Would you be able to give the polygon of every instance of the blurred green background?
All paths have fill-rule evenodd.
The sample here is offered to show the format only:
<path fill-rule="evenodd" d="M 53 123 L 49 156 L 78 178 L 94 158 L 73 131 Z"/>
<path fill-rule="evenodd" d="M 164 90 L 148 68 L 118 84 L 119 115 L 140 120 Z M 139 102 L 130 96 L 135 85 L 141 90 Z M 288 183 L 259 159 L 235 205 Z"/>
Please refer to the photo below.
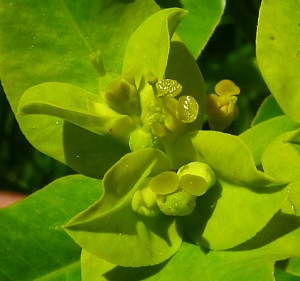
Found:
<path fill-rule="evenodd" d="M 208 94 L 213 92 L 214 86 L 220 79 L 231 79 L 240 87 L 241 91 L 238 102 L 241 116 L 226 130 L 231 133 L 239 134 L 251 126 L 251 122 L 262 101 L 270 94 L 260 74 L 255 57 L 255 36 L 260 0 L 228 0 L 225 12 L 220 23 L 198 60 L 206 85 Z M 58 178 L 66 175 L 75 173 L 72 169 L 44 155 L 36 150 L 30 145 L 22 134 L 11 110 L 2 87 L 0 87 L 0 189 L 18 191 L 28 194 L 32 193 Z M 298 281 L 300 277 L 291 276 L 280 270 L 276 270 L 276 281 Z M 180 5 L 180 1 L 167 1 L 156 1 L 163 7 Z M 204 129 L 208 128 L 206 123 Z"/>

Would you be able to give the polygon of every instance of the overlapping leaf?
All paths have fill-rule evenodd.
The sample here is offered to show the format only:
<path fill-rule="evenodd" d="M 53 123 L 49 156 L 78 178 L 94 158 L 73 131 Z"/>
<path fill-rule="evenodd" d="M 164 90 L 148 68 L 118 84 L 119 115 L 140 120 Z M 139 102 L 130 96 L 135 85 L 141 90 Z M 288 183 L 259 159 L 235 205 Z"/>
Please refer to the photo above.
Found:
<path fill-rule="evenodd" d="M 164 8 L 176 6 L 188 10 L 188 15 L 179 26 L 176 32 L 177 32 L 182 39 L 184 43 L 195 58 L 199 57 L 201 52 L 205 46 L 220 20 L 225 8 L 225 1 L 223 0 L 212 1 L 206 0 L 182 0 L 178 1 L 168 0 L 160 0 L 155 1 Z"/>
<path fill-rule="evenodd" d="M 277 213 L 267 226 L 265 230 L 252 240 L 252 247 L 242 247 L 234 249 L 230 251 L 210 251 L 191 244 L 184 242 L 176 254 L 169 260 L 159 265 L 150 267 L 140 268 L 127 268 L 116 266 L 98 258 L 84 251 L 82 252 L 81 261 L 92 266 L 83 268 L 82 275 L 83 281 L 125 281 L 129 280 L 136 281 L 143 279 L 149 281 L 170 281 L 175 279 L 192 281 L 196 280 L 219 281 L 238 281 L 242 280 L 249 281 L 257 280 L 270 281 L 274 280 L 274 261 L 284 259 L 290 256 L 299 255 L 300 247 L 298 235 L 300 234 L 299 229 L 299 223 L 295 217 L 287 214 Z"/>
<path fill-rule="evenodd" d="M 70 122 L 90 131 L 100 135 L 109 135 L 123 142 L 125 146 L 128 143 L 130 134 L 137 126 L 132 119 L 127 115 L 123 115 L 116 112 L 107 105 L 103 103 L 99 95 L 86 91 L 83 89 L 70 84 L 55 82 L 50 82 L 31 87 L 25 92 L 20 99 L 19 108 L 17 115 L 20 116 L 27 114 L 40 114 L 54 116 Z"/>
<path fill-rule="evenodd" d="M 275 97 L 271 95 L 267 97 L 262 103 L 256 114 L 256 115 L 252 121 L 251 125 L 253 126 L 258 124 L 264 121 L 266 121 L 272 118 L 284 115 L 283 111 L 281 109 L 274 98 Z"/>
<path fill-rule="evenodd" d="M 275 117 L 260 123 L 256 125 L 242 133 L 239 137 L 244 141 L 251 151 L 256 166 L 261 166 L 261 159 L 263 152 L 267 146 L 274 138 L 283 133 L 289 131 L 295 130 L 298 126 L 298 124 L 287 116 L 283 115 L 281 116 Z"/>
<path fill-rule="evenodd" d="M 66 229 L 70 236 L 84 249 L 97 256 L 116 264 L 133 267 L 146 266 L 160 263 L 168 258 L 176 252 L 182 243 L 181 231 L 174 218 L 162 215 L 155 217 L 144 217 L 134 212 L 131 207 L 131 203 L 134 192 L 138 189 L 142 181 L 146 178 L 171 169 L 170 163 L 164 153 L 153 148 L 136 151 L 126 155 L 109 170 L 104 178 L 104 196 L 98 201 L 84 212 L 77 215 L 66 225 Z"/>
<path fill-rule="evenodd" d="M 164 76 L 165 71 L 167 64 L 168 57 L 170 46 L 170 40 L 176 28 L 187 12 L 181 9 L 174 8 L 172 9 L 167 9 L 153 15 L 143 22 L 130 38 L 126 50 L 123 66 L 122 73 L 127 73 L 135 69 L 137 77 L 135 78 L 138 84 L 144 71 L 151 71 L 160 81 Z"/>
<path fill-rule="evenodd" d="M 293 207 L 294 212 L 298 217 L 300 214 L 300 179 L 300 151 L 299 130 L 296 131 L 288 132 L 281 135 L 274 139 L 270 145 L 266 149 L 263 154 L 262 159 L 262 163 L 264 170 L 275 178 L 279 180 L 289 182 L 290 186 L 289 199 Z"/>
<path fill-rule="evenodd" d="M 185 231 L 192 239 L 196 243 L 208 248 L 217 250 L 230 248 L 242 243 L 256 235 L 268 222 L 272 217 L 280 208 L 287 196 L 288 188 L 282 182 L 276 181 L 266 174 L 256 169 L 252 156 L 249 149 L 242 140 L 238 137 L 218 132 L 210 131 L 199 131 L 189 133 L 179 139 L 174 149 L 173 164 L 177 167 L 192 161 L 199 161 L 207 163 L 215 173 L 217 177 L 217 184 L 197 200 L 197 207 L 193 214 L 184 220 L 184 227 Z"/>
<path fill-rule="evenodd" d="M 38 1 L 25 2 L 17 0 L 8 2 L 1 1 L 0 31 L 2 39 L 0 43 L 0 70 L 1 82 L 14 112 L 16 112 L 20 97 L 24 91 L 33 86 L 42 83 L 55 81 L 73 84 L 91 92 L 97 93 L 97 86 L 98 74 L 90 62 L 89 54 L 97 50 L 101 50 L 108 70 L 120 73 L 127 42 L 134 31 L 148 16 L 159 10 L 154 1 L 137 1 L 131 2 L 125 1 L 77 1 L 75 6 L 73 1 L 42 2 Z M 56 159 L 89 176 L 101 178 L 107 169 L 123 155 L 128 152 L 128 148 L 120 145 L 113 140 L 97 136 L 79 127 L 64 121 L 60 118 L 43 115 L 28 115 L 17 117 L 23 133 L 32 145 L 42 152 Z M 116 25 L 115 17 L 110 15 L 118 15 L 119 22 L 126 22 L 126 25 Z"/>

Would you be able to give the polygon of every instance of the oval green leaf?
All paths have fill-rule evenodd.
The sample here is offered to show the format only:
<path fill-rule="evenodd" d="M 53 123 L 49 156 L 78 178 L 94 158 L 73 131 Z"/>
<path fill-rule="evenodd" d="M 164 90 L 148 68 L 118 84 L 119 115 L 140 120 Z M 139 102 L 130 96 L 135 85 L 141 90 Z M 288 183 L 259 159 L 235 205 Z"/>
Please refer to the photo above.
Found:
<path fill-rule="evenodd" d="M 242 133 L 239 137 L 244 141 L 251 151 L 256 166 L 261 166 L 261 159 L 263 152 L 267 146 L 271 143 L 274 138 L 281 134 L 285 132 L 294 130 L 298 127 L 298 123 L 297 123 L 287 116 L 282 114 L 281 116 L 275 117 L 259 123 Z"/>
<path fill-rule="evenodd" d="M 261 229 L 263 229 L 270 220 L 280 208 L 287 197 L 289 188 L 285 186 L 278 185 L 271 190 L 263 189 L 256 191 L 241 185 L 236 185 L 219 179 L 214 187 L 198 198 L 196 208 L 193 213 L 184 219 L 184 229 L 188 236 L 196 243 L 204 247 L 215 250 L 223 250 L 231 248 L 244 242 L 255 236 Z"/>
<path fill-rule="evenodd" d="M 287 115 L 297 122 L 300 123 L 300 110 L 299 112 L 300 96 L 299 91 L 300 83 L 300 11 L 296 1 L 292 0 L 286 1 L 276 0 L 272 1 L 264 0 L 261 5 L 258 23 L 256 51 L 258 63 L 264 79 L 279 105 L 286 115 Z"/>
<path fill-rule="evenodd" d="M 101 181 L 78 175 L 73 175 L 56 180 L 47 186 L 23 200 L 6 208 L 0 209 L 0 217 L 1 225 L 5 231 L 0 231 L 0 253 L 1 257 L 0 272 L 0 280 L 35 280 L 39 281 L 48 280 L 80 280 L 81 271 L 80 268 L 80 249 L 65 232 L 62 227 L 70 218 L 90 205 L 101 195 L 102 191 Z"/>
<path fill-rule="evenodd" d="M 117 139 L 121 141 L 125 144 L 128 144 L 130 133 L 138 127 L 128 115 L 123 115 L 115 111 L 101 101 L 100 96 L 70 84 L 55 82 L 50 82 L 37 85 L 28 89 L 21 97 L 17 113 L 20 116 L 28 114 L 33 114 L 48 115 L 61 118 L 65 120 L 97 134 L 109 136 Z"/>
<path fill-rule="evenodd" d="M 131 209 L 131 202 L 134 194 L 145 178 L 157 175 L 171 168 L 168 160 L 162 152 L 153 148 L 149 148 L 127 154 L 108 171 L 103 180 L 104 188 L 104 194 L 102 198 L 86 210 L 76 216 L 65 226 L 68 233 L 81 247 L 91 253 L 112 263 L 124 266 L 135 267 L 151 265 L 160 263 L 167 259 L 175 253 L 181 245 L 182 239 L 181 234 L 182 230 L 174 218 L 163 215 L 149 218 L 138 214 Z"/>
<path fill-rule="evenodd" d="M 239 137 L 220 132 L 210 131 L 194 131 L 188 133 L 179 139 L 175 145 L 173 157 L 173 164 L 176 168 L 193 161 L 199 161 L 208 164 L 219 179 L 223 179 L 234 184 L 255 188 L 265 187 L 274 185 L 277 183 L 273 179 L 262 172 L 256 169 L 253 158 L 249 149 L 243 141 Z"/>
<path fill-rule="evenodd" d="M 167 63 L 171 38 L 177 26 L 180 22 L 187 12 L 181 9 L 175 8 L 160 11 L 151 16 L 141 24 L 137 30 L 131 36 L 126 49 L 122 72 L 124 74 L 134 70 L 136 71 L 136 83 L 139 85 L 143 72 L 150 71 L 160 80 L 164 78 L 164 74 Z"/>

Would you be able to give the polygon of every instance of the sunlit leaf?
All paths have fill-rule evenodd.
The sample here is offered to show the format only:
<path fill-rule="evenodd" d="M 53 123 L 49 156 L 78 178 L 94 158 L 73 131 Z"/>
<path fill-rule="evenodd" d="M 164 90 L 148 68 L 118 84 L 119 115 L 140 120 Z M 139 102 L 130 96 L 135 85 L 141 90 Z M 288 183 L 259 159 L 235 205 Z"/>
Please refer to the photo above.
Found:
<path fill-rule="evenodd" d="M 167 67 L 165 73 L 165 78 L 171 78 L 177 80 L 183 87 L 179 97 L 183 95 L 189 95 L 193 96 L 196 100 L 199 107 L 198 115 L 197 120 L 187 125 L 188 130 L 193 129 L 201 129 L 204 116 L 205 108 L 205 100 L 206 94 L 204 81 L 202 75 L 196 62 L 183 43 L 178 41 L 172 41 L 170 46 L 170 50 Z"/>
<path fill-rule="evenodd" d="M 283 111 L 281 109 L 274 98 L 275 97 L 271 95 L 267 97 L 262 103 L 256 114 L 256 115 L 252 121 L 251 125 L 254 126 L 264 121 L 266 121 L 272 118 L 284 115 Z"/>
<path fill-rule="evenodd" d="M 131 36 L 126 49 L 122 73 L 127 73 L 133 70 L 136 70 L 136 82 L 139 83 L 143 72 L 147 71 L 151 71 L 156 78 L 157 76 L 158 80 L 164 79 L 164 74 L 167 64 L 171 38 L 177 26 L 185 15 L 187 12 L 181 9 L 173 8 L 175 9 L 167 9 L 156 13 L 143 22 L 135 32 Z"/>
<path fill-rule="evenodd" d="M 137 127 L 132 118 L 127 115 L 123 115 L 115 111 L 104 103 L 102 101 L 100 96 L 70 84 L 54 82 L 40 84 L 32 87 L 30 87 L 21 97 L 17 114 L 20 115 L 31 114 L 48 115 L 62 118 L 61 123 L 65 120 L 97 134 L 109 136 L 123 141 L 125 145 L 128 143 L 130 134 Z"/>
<path fill-rule="evenodd" d="M 137 281 L 141 280 L 152 281 L 165 281 L 182 280 L 193 281 L 197 280 L 216 281 L 238 281 L 242 280 L 249 281 L 257 280 L 270 281 L 274 281 L 274 264 L 275 260 L 294 254 L 299 248 L 299 243 L 296 239 L 298 231 L 294 231 L 292 234 L 260 248 L 241 251 L 208 251 L 197 246 L 184 242 L 178 252 L 168 261 L 156 266 L 140 268 L 127 268 L 116 266 L 98 258 L 86 252 L 82 252 L 82 260 L 91 266 L 85 268 L 82 273 L 83 281 Z M 282 252 L 289 238 L 295 250 L 290 250 L 288 255 L 284 255 Z"/>
<path fill-rule="evenodd" d="M 195 58 L 198 57 L 205 46 L 220 20 L 222 15 L 225 8 L 225 0 L 216 0 L 212 1 L 208 0 L 182 0 L 178 1 L 168 0 L 157 0 L 156 2 L 163 8 L 176 6 L 187 10 L 188 14 L 179 26 L 176 31 L 182 39 L 184 43 Z"/>
<path fill-rule="evenodd" d="M 239 137 L 219 132 L 209 131 L 195 131 L 185 135 L 178 140 L 174 148 L 173 163 L 176 167 L 192 161 L 206 162 L 214 172 L 217 178 L 217 184 L 210 189 L 206 194 L 198 198 L 196 210 L 189 216 L 184 219 L 185 230 L 194 242 L 211 249 L 227 249 L 235 246 L 249 239 L 262 229 L 272 217 L 280 208 L 287 196 L 288 188 L 284 188 L 281 182 L 277 182 L 268 175 L 256 169 L 250 150 L 246 145 Z"/>
<path fill-rule="evenodd" d="M 279 186 L 276 191 L 273 186 L 273 190 L 262 189 L 256 192 L 244 186 L 236 185 L 219 179 L 216 185 L 211 188 L 206 194 L 198 198 L 195 211 L 189 216 L 184 219 L 184 229 L 188 236 L 196 243 L 204 247 L 215 250 L 219 250 L 228 249 L 240 244 L 253 237 L 263 228 L 280 208 L 287 197 L 288 192 L 288 188 L 283 188 Z"/>
<path fill-rule="evenodd" d="M 105 65 L 109 71 L 120 73 L 127 42 L 134 31 L 144 20 L 160 8 L 152 1 L 117 1 L 111 0 L 89 1 L 77 1 L 75 6 L 73 1 L 40 2 L 40 1 L 26 2 L 18 0 L 13 0 L 9 2 L 1 1 L 1 8 L 0 24 L 1 36 L 6 39 L 1 41 L 0 47 L 1 55 L 0 61 L 1 69 L 1 81 L 14 111 L 17 107 L 19 98 L 24 91 L 30 87 L 41 83 L 54 81 L 74 84 L 90 91 L 96 91 L 98 74 L 90 62 L 89 55 L 96 50 L 101 50 Z M 126 22 L 126 25 L 116 25 L 115 17 L 110 15 L 115 14 L 120 22 Z M 76 44 L 69 43 L 76 41 Z M 134 18 L 132 15 L 134 10 Z"/>
<path fill-rule="evenodd" d="M 294 130 L 298 127 L 297 123 L 285 115 L 280 115 L 282 116 L 275 117 L 259 123 L 242 133 L 239 137 L 244 141 L 251 151 L 253 157 L 256 165 L 257 166 L 261 165 L 261 159 L 263 151 L 272 140 L 279 135 L 285 132 Z"/>
<path fill-rule="evenodd" d="M 16 111 L 20 97 L 24 91 L 32 86 L 47 82 L 61 82 L 73 84 L 96 94 L 98 90 L 98 74 L 91 63 L 89 55 L 99 49 L 102 53 L 105 65 L 108 71 L 120 73 L 127 42 L 134 31 L 147 17 L 160 9 L 153 1 L 116 1 L 112 0 L 90 1 L 77 1 L 75 6 L 74 1 L 64 1 L 46 2 L 36 1 L 26 2 L 18 0 L 13 0 L 9 2 L 1 1 L 0 22 L 1 41 L 0 46 L 0 75 L 2 84 L 13 111 Z M 18 116 L 18 121 L 23 133 L 31 144 L 40 151 L 58 160 L 87 175 L 101 178 L 108 168 L 130 149 L 119 145 L 115 141 L 92 134 L 88 131 L 63 121 L 59 118 L 42 115 L 32 115 L 30 116 Z M 115 17 L 111 14 L 117 15 L 119 22 L 126 22 L 126 25 L 116 25 Z"/>
<path fill-rule="evenodd" d="M 278 212 L 270 221 L 264 229 L 253 238 L 237 247 L 227 251 L 211 251 L 192 244 L 184 242 L 176 254 L 169 260 L 159 265 L 149 267 L 135 268 L 127 268 L 114 265 L 96 257 L 84 251 L 82 253 L 82 261 L 90 265 L 83 269 L 82 273 L 83 281 L 95 280 L 104 281 L 137 281 L 142 279 L 149 281 L 171 281 L 175 279 L 193 281 L 196 279 L 212 281 L 238 281 L 242 280 L 249 281 L 257 280 L 270 281 L 274 281 L 274 262 L 280 260 L 284 260 L 290 257 L 299 256 L 300 248 L 300 231 L 298 219 L 288 210 Z"/>
<path fill-rule="evenodd" d="M 275 182 L 267 175 L 256 169 L 252 155 L 249 149 L 243 141 L 239 137 L 220 132 L 212 131 L 194 131 L 186 134 L 178 140 L 174 148 L 173 160 L 173 164 L 176 168 L 193 161 L 198 161 L 207 163 L 215 173 L 218 178 L 223 179 L 234 184 L 251 187 L 253 189 L 274 184 Z"/>
<path fill-rule="evenodd" d="M 181 233 L 182 231 L 173 217 L 162 215 L 154 217 L 148 217 L 142 216 L 132 210 L 131 203 L 134 194 L 144 179 L 149 176 L 153 176 L 157 174 L 171 169 L 170 163 L 164 154 L 158 150 L 150 148 L 127 154 L 108 171 L 104 178 L 104 196 L 93 205 L 83 212 L 74 217 L 66 226 L 67 233 L 84 249 L 97 256 L 116 264 L 124 266 L 135 267 L 157 264 L 162 262 L 174 254 L 180 246 L 182 241 Z"/>
<path fill-rule="evenodd" d="M 299 130 L 295 131 L 289 132 L 282 134 L 273 140 L 270 144 L 265 150 L 262 156 L 262 164 L 265 171 L 276 179 L 290 183 L 289 199 L 295 213 L 298 217 L 300 214 L 300 171 L 300 151 Z"/>
<path fill-rule="evenodd" d="M 300 11 L 295 0 L 283 1 L 277 0 L 271 1 L 263 0 L 261 5 L 258 26 L 256 52 L 259 66 L 266 83 L 284 113 L 299 123 L 300 121 L 300 114 L 299 110 L 300 98 L 299 90 L 300 84 L 300 30 L 299 21 Z"/>

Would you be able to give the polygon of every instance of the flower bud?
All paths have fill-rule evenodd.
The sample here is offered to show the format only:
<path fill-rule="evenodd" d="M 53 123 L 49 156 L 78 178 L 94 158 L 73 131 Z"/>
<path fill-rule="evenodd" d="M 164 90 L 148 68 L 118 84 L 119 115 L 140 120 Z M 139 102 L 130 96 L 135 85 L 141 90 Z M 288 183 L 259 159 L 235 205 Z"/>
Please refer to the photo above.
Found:
<path fill-rule="evenodd" d="M 90 59 L 94 67 L 98 72 L 100 75 L 100 77 L 104 76 L 106 73 L 106 72 L 103 61 L 102 55 L 100 51 L 101 50 L 97 50 L 97 51 L 90 54 Z"/>

